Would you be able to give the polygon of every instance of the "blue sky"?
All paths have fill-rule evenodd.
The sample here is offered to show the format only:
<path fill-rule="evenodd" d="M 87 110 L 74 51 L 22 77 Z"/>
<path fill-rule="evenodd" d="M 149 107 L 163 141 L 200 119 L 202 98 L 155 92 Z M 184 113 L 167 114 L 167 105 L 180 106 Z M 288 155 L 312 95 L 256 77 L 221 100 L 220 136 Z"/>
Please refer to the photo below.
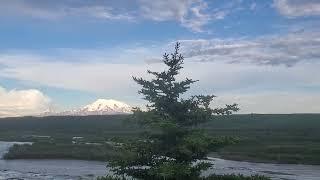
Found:
<path fill-rule="evenodd" d="M 314 0 L 232 0 L 228 1 L 218 0 L 213 1 L 197 0 L 165 0 L 159 1 L 137 0 L 122 0 L 114 1 L 94 0 L 90 1 L 84 0 L 73 1 L 69 0 L 2 0 L 0 6 L 0 116 L 23 115 L 35 114 L 49 109 L 64 110 L 83 106 L 99 98 L 113 98 L 134 106 L 146 104 L 136 92 L 140 88 L 131 81 L 131 75 L 146 77 L 145 69 L 161 70 L 161 57 L 164 52 L 170 52 L 176 41 L 181 42 L 186 66 L 181 76 L 191 76 L 201 81 L 191 89 L 190 94 L 202 93 L 218 95 L 214 105 L 236 102 L 240 103 L 241 113 L 289 113 L 320 112 L 320 105 L 316 103 L 320 101 L 320 60 L 320 20 L 320 1 Z"/>

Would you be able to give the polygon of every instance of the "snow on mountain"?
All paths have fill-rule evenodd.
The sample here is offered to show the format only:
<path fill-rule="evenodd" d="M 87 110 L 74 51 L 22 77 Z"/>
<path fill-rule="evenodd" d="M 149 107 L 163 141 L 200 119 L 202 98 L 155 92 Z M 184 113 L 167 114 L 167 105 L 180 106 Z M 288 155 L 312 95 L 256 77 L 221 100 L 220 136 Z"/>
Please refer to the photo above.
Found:
<path fill-rule="evenodd" d="M 98 99 L 98 100 L 82 108 L 81 107 L 81 111 L 95 112 L 107 112 L 124 113 L 131 113 L 131 107 L 128 105 L 122 102 L 111 99 L 108 100 L 104 99 Z"/>
<path fill-rule="evenodd" d="M 79 109 L 72 110 L 55 113 L 47 113 L 43 115 L 46 116 L 50 116 L 54 115 L 61 116 L 77 116 L 96 115 L 106 115 L 125 114 L 130 114 L 132 108 L 128 104 L 118 101 L 111 99 L 98 99 L 98 100 Z"/>

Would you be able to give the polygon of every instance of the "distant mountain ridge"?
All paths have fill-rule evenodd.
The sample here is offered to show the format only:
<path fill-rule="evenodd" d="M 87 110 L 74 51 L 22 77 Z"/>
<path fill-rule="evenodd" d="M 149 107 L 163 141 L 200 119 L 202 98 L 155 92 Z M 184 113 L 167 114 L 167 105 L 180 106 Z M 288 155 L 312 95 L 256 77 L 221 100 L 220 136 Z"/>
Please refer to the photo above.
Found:
<path fill-rule="evenodd" d="M 48 112 L 43 114 L 42 116 L 78 116 L 97 115 L 107 115 L 124 114 L 128 114 L 132 113 L 132 107 L 129 105 L 123 102 L 111 99 L 98 99 L 98 100 L 81 108 L 73 110 L 58 112 Z"/>

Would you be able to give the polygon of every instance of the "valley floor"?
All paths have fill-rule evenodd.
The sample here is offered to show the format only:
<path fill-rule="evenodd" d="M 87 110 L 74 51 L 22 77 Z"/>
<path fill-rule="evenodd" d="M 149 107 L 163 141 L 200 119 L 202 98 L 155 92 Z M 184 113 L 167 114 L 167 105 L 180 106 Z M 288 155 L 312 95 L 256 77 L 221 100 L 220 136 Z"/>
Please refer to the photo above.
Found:
<path fill-rule="evenodd" d="M 122 137 L 131 137 L 136 135 L 142 130 L 135 126 L 131 125 L 129 116 L 98 116 L 76 117 L 44 117 L 40 118 L 32 117 L 0 119 L 0 140 L 9 141 L 27 141 L 36 142 L 33 146 L 27 145 L 16 146 L 10 150 L 6 157 L 7 159 L 36 158 L 47 158 L 57 159 L 61 158 L 105 161 L 114 156 L 119 155 L 111 146 L 105 143 L 111 140 L 116 140 Z M 246 161 L 301 164 L 320 164 L 320 114 L 314 114 L 267 115 L 252 114 L 248 115 L 235 115 L 227 117 L 219 117 L 203 127 L 209 134 L 216 137 L 223 136 L 237 137 L 241 140 L 238 144 L 227 146 L 214 153 L 214 156 L 218 156 L 226 159 Z M 82 142 L 79 144 L 72 144 L 75 139 Z M 91 141 L 91 144 L 84 144 Z"/>

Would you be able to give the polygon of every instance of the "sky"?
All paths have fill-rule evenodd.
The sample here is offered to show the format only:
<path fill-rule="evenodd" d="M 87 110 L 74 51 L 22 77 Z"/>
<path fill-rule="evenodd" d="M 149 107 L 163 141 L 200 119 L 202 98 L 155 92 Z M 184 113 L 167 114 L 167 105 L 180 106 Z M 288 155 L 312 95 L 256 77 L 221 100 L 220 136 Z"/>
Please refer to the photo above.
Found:
<path fill-rule="evenodd" d="M 185 96 L 196 94 L 213 94 L 217 96 L 211 107 L 215 107 L 229 103 L 238 103 L 242 113 L 320 113 L 320 0 L 314 0 L 163 0 L 159 1 L 137 0 L 0 0 L 0 117 L 34 115 L 47 111 L 61 111 L 82 107 L 100 98 L 119 100 L 133 106 L 142 106 L 147 104 L 137 92 L 140 88 L 132 81 L 132 76 L 148 78 L 146 70 L 161 71 L 164 67 L 161 63 L 162 55 L 166 52 L 170 53 L 176 41 L 181 43 L 181 51 L 185 58 L 185 65 L 179 77 L 189 77 L 199 80 Z"/>

